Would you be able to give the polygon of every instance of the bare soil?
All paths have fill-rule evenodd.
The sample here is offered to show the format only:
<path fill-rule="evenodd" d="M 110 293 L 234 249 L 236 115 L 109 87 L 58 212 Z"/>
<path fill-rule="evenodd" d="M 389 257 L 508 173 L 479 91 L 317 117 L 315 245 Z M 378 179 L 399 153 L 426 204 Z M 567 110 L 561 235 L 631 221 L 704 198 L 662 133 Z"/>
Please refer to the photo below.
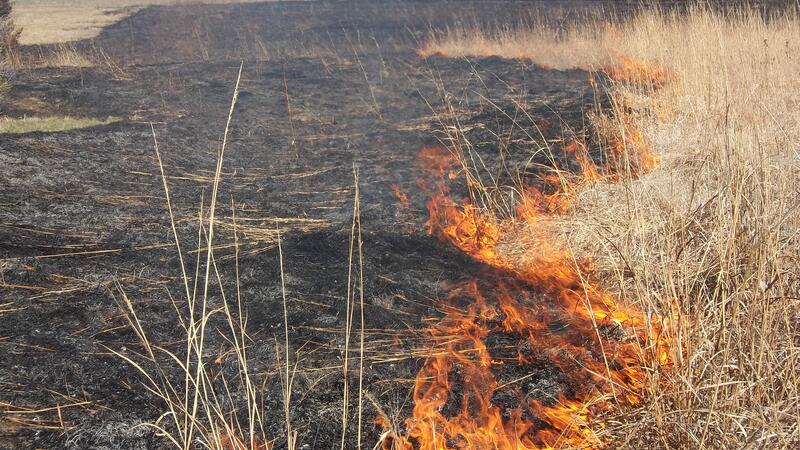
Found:
<path fill-rule="evenodd" d="M 231 243 L 232 201 L 242 228 L 241 285 L 252 339 L 253 371 L 266 379 L 264 411 L 277 449 L 284 445 L 280 379 L 276 371 L 275 348 L 282 335 L 280 279 L 273 231 L 277 222 L 284 231 L 291 345 L 300 358 L 291 413 L 304 449 L 339 447 L 342 381 L 341 366 L 349 237 L 352 216 L 353 166 L 359 167 L 364 234 L 367 334 L 366 390 L 384 410 L 401 418 L 410 415 L 412 382 L 424 360 L 410 354 L 426 347 L 427 319 L 440 317 L 444 291 L 457 282 L 477 278 L 488 292 L 509 275 L 488 270 L 425 232 L 427 195 L 418 186 L 417 152 L 436 144 L 437 112 L 445 107 L 439 85 L 454 93 L 454 109 L 490 164 L 500 156 L 520 163 L 531 156 L 528 137 L 511 136 L 511 145 L 500 153 L 490 131 L 510 128 L 516 101 L 525 105 L 547 140 L 556 143 L 585 132 L 585 114 L 596 106 L 596 93 L 586 72 L 546 70 L 527 63 L 491 58 L 473 61 L 418 57 L 413 50 L 429 29 L 447 26 L 456 3 L 386 3 L 358 4 L 301 3 L 147 7 L 105 29 L 96 39 L 79 43 L 80 49 L 102 48 L 111 63 L 90 68 L 35 69 L 19 72 L 3 105 L 3 114 L 127 118 L 115 124 L 65 132 L 0 135 L 0 402 L 0 448 L 137 449 L 167 447 L 147 429 L 133 427 L 162 413 L 160 402 L 141 387 L 142 377 L 109 351 L 142 351 L 114 298 L 118 282 L 135 302 L 152 340 L 168 348 L 178 348 L 180 335 L 167 289 L 179 294 L 180 275 L 150 130 L 152 121 L 159 139 L 184 249 L 195 247 L 200 199 L 207 198 L 237 71 L 244 60 L 241 97 L 234 113 L 221 193 L 219 246 Z M 556 368 L 542 366 L 523 388 L 543 398 L 569 392 Z M 458 4 L 461 13 L 477 17 L 514 17 L 525 4 Z M 377 409 L 366 403 L 367 442 L 376 442 L 381 430 L 371 424 Z M 233 274 L 230 247 L 219 249 L 223 273 Z M 229 343 L 212 336 L 213 358 L 229 350 Z M 410 207 L 400 209 L 391 185 L 408 194 Z M 510 380 L 521 374 L 509 366 L 497 377 Z M 514 342 L 498 343 L 498 352 L 507 351 Z M 533 129 L 528 120 L 517 116 L 518 125 Z M 530 301 L 544 301 L 533 288 Z"/>

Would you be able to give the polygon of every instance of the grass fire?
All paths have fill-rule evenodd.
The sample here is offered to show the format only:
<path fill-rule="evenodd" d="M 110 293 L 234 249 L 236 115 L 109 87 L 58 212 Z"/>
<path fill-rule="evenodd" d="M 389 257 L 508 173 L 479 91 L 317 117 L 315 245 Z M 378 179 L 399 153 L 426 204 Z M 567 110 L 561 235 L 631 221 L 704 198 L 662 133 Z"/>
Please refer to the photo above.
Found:
<path fill-rule="evenodd" d="M 0 448 L 280 450 L 483 450 L 797 448 L 800 444 L 800 215 L 799 86 L 800 12 L 793 2 L 560 1 L 542 2 L 320 2 L 121 0 L 0 2 Z"/>

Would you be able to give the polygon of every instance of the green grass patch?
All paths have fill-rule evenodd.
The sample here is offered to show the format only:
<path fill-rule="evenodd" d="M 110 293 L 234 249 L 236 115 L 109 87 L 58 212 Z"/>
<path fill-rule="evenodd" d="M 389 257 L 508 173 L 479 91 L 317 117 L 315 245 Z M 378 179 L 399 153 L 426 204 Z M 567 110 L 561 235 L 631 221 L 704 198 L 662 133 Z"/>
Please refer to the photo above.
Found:
<path fill-rule="evenodd" d="M 90 118 L 81 118 L 66 116 L 57 116 L 53 117 L 37 117 L 15 118 L 0 118 L 0 133 L 11 134 L 19 134 L 39 131 L 42 132 L 57 132 L 109 124 L 121 121 L 121 117 L 110 116 L 104 119 Z"/>

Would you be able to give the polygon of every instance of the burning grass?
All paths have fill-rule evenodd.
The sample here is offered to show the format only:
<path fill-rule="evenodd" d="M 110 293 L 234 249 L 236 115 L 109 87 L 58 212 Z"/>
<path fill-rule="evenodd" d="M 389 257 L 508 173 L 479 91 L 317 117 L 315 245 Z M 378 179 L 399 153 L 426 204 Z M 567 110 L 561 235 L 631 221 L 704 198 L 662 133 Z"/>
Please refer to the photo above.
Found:
<path fill-rule="evenodd" d="M 592 182 L 570 192 L 574 199 L 567 214 L 555 218 L 566 248 L 591 252 L 599 280 L 647 317 L 673 317 L 669 345 L 674 363 L 669 371 L 653 370 L 659 359 L 645 363 L 641 402 L 622 403 L 602 413 L 605 426 L 595 436 L 620 448 L 741 448 L 745 447 L 794 448 L 800 443 L 799 341 L 798 240 L 798 192 L 793 182 L 800 174 L 800 117 L 797 112 L 800 38 L 800 17 L 795 9 L 771 16 L 752 9 L 735 9 L 722 13 L 694 6 L 683 13 L 648 9 L 619 24 L 600 23 L 556 34 L 539 28 L 504 31 L 454 30 L 431 40 L 420 50 L 421 55 L 474 56 L 494 55 L 527 59 L 546 67 L 596 69 L 615 79 L 607 86 L 614 113 L 594 116 L 595 129 L 606 138 L 612 160 L 637 161 L 643 169 L 660 166 L 646 176 L 643 170 L 610 184 L 607 177 L 588 176 Z M 500 260 L 524 260 L 542 244 L 528 232 L 518 231 L 518 244 Z M 653 147 L 661 162 L 642 153 L 643 144 Z M 462 225 L 449 236 L 469 236 Z M 459 214 L 472 214 L 465 206 Z"/>
<path fill-rule="evenodd" d="M 425 148 L 419 158 L 424 171 L 435 181 L 421 184 L 430 190 L 428 229 L 473 258 L 512 276 L 515 281 L 501 282 L 498 294 L 485 294 L 475 279 L 453 287 L 444 309 L 446 316 L 429 330 L 439 352 L 429 358 L 415 380 L 413 416 L 406 421 L 406 435 L 393 434 L 384 443 L 384 449 L 435 450 L 462 448 L 528 449 L 603 446 L 595 421 L 597 414 L 614 405 L 638 405 L 647 374 L 640 366 L 654 360 L 656 367 L 671 364 L 667 319 L 644 316 L 643 312 L 620 302 L 596 283 L 592 260 L 572 254 L 544 223 L 567 209 L 575 186 L 555 184 L 547 195 L 532 185 L 526 188 L 514 217 L 502 220 L 468 202 L 456 202 L 447 185 L 456 168 L 463 164 L 456 153 L 443 148 Z M 516 384 L 536 375 L 542 364 L 560 372 L 569 388 L 554 398 L 551 394 L 527 391 Z M 529 225 L 537 245 L 526 247 L 526 260 L 511 260 L 499 244 L 525 223 Z M 501 380 L 496 373 L 506 366 L 521 374 L 511 381 Z M 518 349 L 510 355 L 502 356 L 503 350 L 489 341 L 509 342 Z M 543 175 L 542 185 L 550 185 L 558 181 Z"/>

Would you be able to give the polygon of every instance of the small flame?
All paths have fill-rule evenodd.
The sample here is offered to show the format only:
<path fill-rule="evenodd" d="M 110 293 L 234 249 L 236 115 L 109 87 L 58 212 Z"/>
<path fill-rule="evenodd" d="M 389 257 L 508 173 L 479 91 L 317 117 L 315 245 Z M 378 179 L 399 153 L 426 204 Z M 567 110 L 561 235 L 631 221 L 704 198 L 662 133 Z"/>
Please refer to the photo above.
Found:
<path fill-rule="evenodd" d="M 220 437 L 219 445 L 222 450 L 268 450 L 272 447 L 262 443 L 255 439 L 252 439 L 250 445 L 246 445 L 244 441 L 235 435 L 229 434 L 225 434 Z"/>
<path fill-rule="evenodd" d="M 612 79 L 616 81 L 631 83 L 643 83 L 660 85 L 670 80 L 671 76 L 670 72 L 662 66 L 654 64 L 650 64 L 638 61 L 628 56 L 622 55 L 618 57 L 619 62 L 613 65 L 602 68 L 601 71 L 605 73 Z"/>
<path fill-rule="evenodd" d="M 634 125 L 630 116 L 626 114 L 620 120 L 620 126 L 611 135 L 606 137 L 608 143 L 607 150 L 608 160 L 604 165 L 605 178 L 612 181 L 617 181 L 623 176 L 629 176 L 635 178 L 654 169 L 659 164 L 659 158 L 652 151 L 640 129 Z"/>
<path fill-rule="evenodd" d="M 594 182 L 601 181 L 605 178 L 598 170 L 591 158 L 588 152 L 588 146 L 583 142 L 576 140 L 571 140 L 564 147 L 565 152 L 576 160 L 580 166 L 582 178 L 588 182 Z"/>
<path fill-rule="evenodd" d="M 397 205 L 398 209 L 404 210 L 408 210 L 410 207 L 410 203 L 407 194 L 400 189 L 395 183 L 390 184 L 390 188 L 395 196 L 397 200 Z"/>

